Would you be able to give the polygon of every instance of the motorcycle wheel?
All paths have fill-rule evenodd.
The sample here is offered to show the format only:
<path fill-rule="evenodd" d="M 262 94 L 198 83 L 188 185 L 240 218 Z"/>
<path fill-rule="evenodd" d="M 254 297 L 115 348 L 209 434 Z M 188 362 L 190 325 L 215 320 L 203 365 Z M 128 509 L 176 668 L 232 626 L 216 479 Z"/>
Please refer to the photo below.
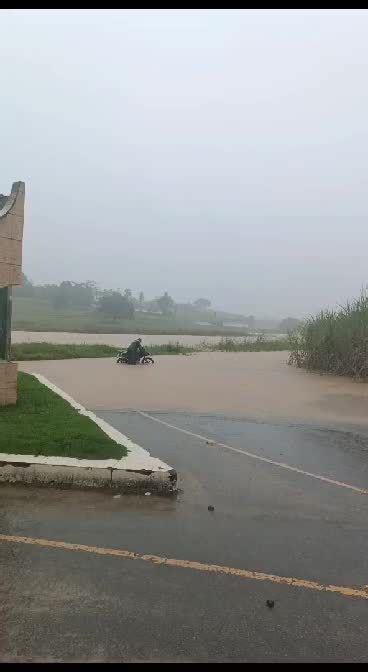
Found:
<path fill-rule="evenodd" d="M 149 357 L 143 357 L 141 361 L 141 363 L 146 365 L 150 364 L 154 364 L 154 362 L 153 358 Z"/>

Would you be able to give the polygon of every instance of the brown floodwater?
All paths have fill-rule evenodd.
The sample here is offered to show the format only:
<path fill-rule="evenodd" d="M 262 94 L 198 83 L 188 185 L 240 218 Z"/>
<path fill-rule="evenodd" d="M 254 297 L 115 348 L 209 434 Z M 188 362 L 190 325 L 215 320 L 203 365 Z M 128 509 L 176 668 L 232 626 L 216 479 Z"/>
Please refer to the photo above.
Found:
<path fill-rule="evenodd" d="M 131 367 L 117 364 L 114 359 L 87 359 L 20 363 L 20 369 L 42 373 L 89 409 L 113 409 L 174 410 L 201 413 L 212 413 L 259 419 L 300 421 L 368 425 L 368 385 L 340 377 L 310 373 L 287 365 L 287 352 L 237 353 L 207 352 L 188 356 L 165 356 L 155 357 L 156 365 Z"/>

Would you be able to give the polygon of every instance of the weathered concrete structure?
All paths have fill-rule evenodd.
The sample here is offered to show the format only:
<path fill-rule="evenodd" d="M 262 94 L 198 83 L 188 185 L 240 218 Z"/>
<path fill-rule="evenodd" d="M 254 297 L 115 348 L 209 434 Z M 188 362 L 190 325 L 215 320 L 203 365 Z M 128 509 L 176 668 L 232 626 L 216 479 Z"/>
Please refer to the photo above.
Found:
<path fill-rule="evenodd" d="M 10 361 L 11 317 L 11 296 L 12 286 L 22 285 L 22 244 L 23 234 L 25 186 L 23 182 L 17 182 L 12 185 L 10 196 L 0 195 L 0 405 L 12 404 L 16 403 L 17 395 L 17 365 Z"/>

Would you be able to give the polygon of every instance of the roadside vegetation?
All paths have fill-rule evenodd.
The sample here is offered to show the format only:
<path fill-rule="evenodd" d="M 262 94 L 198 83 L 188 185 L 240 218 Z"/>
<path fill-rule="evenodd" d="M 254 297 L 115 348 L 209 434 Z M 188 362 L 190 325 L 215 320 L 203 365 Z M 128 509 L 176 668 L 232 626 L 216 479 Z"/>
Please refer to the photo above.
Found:
<path fill-rule="evenodd" d="M 326 310 L 320 312 L 317 316 L 309 318 L 299 329 L 289 335 L 290 347 L 290 363 L 310 370 L 355 377 L 361 379 L 368 379 L 368 298 L 363 295 L 361 297 L 336 311 Z"/>
<path fill-rule="evenodd" d="M 18 376 L 18 400 L 16 405 L 0 407 L 0 453 L 71 457 L 85 459 L 119 459 L 127 455 L 127 449 L 111 440 L 93 421 L 86 417 L 81 415 L 64 400 L 43 385 L 33 376 L 20 372 Z"/>
<path fill-rule="evenodd" d="M 111 345 L 91 344 L 57 344 L 41 342 L 33 342 L 29 343 L 12 344 L 12 359 L 16 361 L 32 361 L 66 359 L 115 357 L 119 349 Z M 224 338 L 215 343 L 209 343 L 205 341 L 196 346 L 188 346 L 175 342 L 169 342 L 165 344 L 145 346 L 152 355 L 188 355 L 200 352 L 212 351 L 231 352 L 285 351 L 289 349 L 289 345 L 287 339 L 272 340 L 268 341 L 262 338 L 254 340 L 247 339 L 237 340 L 229 338 Z"/>
<path fill-rule="evenodd" d="M 114 357 L 117 353 L 117 348 L 109 345 L 91 344 L 57 344 L 41 342 L 26 343 L 12 344 L 12 359 L 16 361 L 34 361 L 47 360 L 70 359 L 89 358 Z"/>
<path fill-rule="evenodd" d="M 289 348 L 289 344 L 287 339 L 283 338 L 271 340 L 266 340 L 264 337 L 260 336 L 255 339 L 244 338 L 240 340 L 229 338 L 223 338 L 215 344 L 210 346 L 209 350 L 228 352 L 257 352 L 280 351 L 287 351 Z"/>

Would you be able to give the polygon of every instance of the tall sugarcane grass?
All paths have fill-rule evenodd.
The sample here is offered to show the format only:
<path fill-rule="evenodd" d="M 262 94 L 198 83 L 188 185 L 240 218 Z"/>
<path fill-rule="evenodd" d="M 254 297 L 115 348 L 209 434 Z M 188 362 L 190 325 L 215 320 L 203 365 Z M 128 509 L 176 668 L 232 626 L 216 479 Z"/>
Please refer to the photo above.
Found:
<path fill-rule="evenodd" d="M 368 379 L 368 297 L 363 294 L 357 299 L 338 310 L 323 310 L 317 316 L 309 318 L 297 331 L 289 335 L 290 351 L 291 351 L 289 363 L 310 370 L 355 377 L 361 379 Z"/>

